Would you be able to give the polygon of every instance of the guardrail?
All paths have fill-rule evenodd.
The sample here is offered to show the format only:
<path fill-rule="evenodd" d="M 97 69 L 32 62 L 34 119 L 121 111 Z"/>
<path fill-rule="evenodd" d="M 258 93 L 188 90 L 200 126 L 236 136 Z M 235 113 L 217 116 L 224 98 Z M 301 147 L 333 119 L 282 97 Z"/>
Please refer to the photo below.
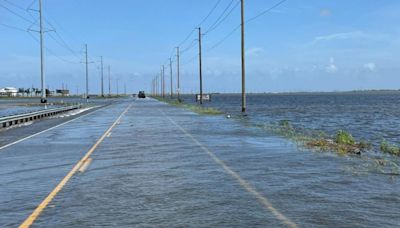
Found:
<path fill-rule="evenodd" d="M 72 105 L 74 106 L 70 106 L 59 108 L 44 110 L 34 112 L 15 115 L 3 117 L 0 117 L 0 128 L 4 128 L 23 123 L 40 119 L 47 117 L 53 116 L 62 113 L 81 108 L 81 105 Z"/>

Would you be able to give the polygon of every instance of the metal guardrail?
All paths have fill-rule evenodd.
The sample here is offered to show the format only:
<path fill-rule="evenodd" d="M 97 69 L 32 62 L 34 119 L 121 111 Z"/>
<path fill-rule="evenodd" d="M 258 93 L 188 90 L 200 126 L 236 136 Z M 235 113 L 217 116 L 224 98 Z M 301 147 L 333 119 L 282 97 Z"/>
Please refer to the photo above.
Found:
<path fill-rule="evenodd" d="M 53 116 L 62 113 L 81 108 L 81 105 L 72 105 L 74 106 L 70 106 L 59 108 L 44 110 L 33 112 L 3 117 L 0 117 L 0 128 L 3 128 L 23 123 L 40 119 L 47 117 Z"/>

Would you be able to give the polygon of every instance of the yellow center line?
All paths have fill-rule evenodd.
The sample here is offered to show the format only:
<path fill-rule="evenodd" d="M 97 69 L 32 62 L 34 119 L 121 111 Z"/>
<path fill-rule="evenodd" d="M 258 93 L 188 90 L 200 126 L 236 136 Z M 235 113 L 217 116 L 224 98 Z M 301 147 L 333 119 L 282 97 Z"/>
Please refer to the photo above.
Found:
<path fill-rule="evenodd" d="M 293 228 L 297 228 L 297 225 L 280 212 L 278 209 L 276 209 L 268 199 L 260 193 L 249 183 L 244 179 L 236 172 L 230 168 L 227 164 L 217 157 L 215 154 L 202 144 L 187 131 L 171 118 L 165 114 L 162 110 L 159 110 L 164 116 L 168 118 L 171 123 L 172 123 L 178 128 L 197 145 L 205 152 L 218 164 L 229 174 L 249 193 L 256 197 L 256 199 L 278 219 L 282 222 L 289 227 Z"/>
<path fill-rule="evenodd" d="M 73 168 L 61 181 L 53 190 L 38 206 L 30 215 L 19 227 L 21 228 L 25 228 L 30 227 L 54 198 L 63 188 L 90 156 L 100 144 L 112 130 L 117 124 L 128 110 L 130 109 L 131 105 L 129 105 L 120 115 L 117 119 L 110 127 L 100 138 L 90 149 L 84 156 Z"/>

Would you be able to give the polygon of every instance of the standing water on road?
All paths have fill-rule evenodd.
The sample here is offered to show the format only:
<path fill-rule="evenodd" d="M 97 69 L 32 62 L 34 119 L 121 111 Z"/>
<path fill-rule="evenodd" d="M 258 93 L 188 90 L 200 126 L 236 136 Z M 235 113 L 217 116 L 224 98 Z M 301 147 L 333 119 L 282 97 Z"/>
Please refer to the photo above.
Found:
<path fill-rule="evenodd" d="M 204 106 L 216 108 L 235 117 L 247 125 L 262 127 L 269 130 L 279 127 L 279 123 L 285 121 L 291 125 L 296 131 L 307 136 L 311 136 L 317 134 L 323 134 L 333 138 L 338 131 L 342 130 L 350 133 L 358 141 L 362 141 L 371 145 L 368 151 L 371 156 L 375 158 L 384 158 L 389 160 L 391 172 L 395 168 L 395 174 L 399 174 L 400 160 L 398 156 L 392 156 L 382 153 L 381 146 L 385 142 L 395 145 L 400 142 L 400 120 L 397 115 L 400 111 L 400 92 L 396 91 L 372 91 L 367 92 L 325 93 L 298 93 L 276 94 L 251 94 L 247 96 L 247 116 L 243 117 L 240 112 L 241 97 L 240 94 L 212 94 L 212 102 L 205 102 Z M 194 95 L 185 95 L 184 102 L 191 103 L 195 102 Z M 383 161 L 377 160 L 378 163 Z"/>

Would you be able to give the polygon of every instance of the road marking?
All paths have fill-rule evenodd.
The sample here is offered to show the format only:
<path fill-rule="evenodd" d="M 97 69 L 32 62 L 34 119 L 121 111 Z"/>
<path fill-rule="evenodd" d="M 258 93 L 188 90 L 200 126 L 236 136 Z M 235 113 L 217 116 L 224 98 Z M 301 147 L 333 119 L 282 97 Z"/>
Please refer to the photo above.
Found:
<path fill-rule="evenodd" d="M 230 175 L 248 192 L 256 197 L 257 199 L 263 206 L 274 214 L 276 218 L 283 222 L 287 226 L 292 228 L 296 228 L 298 226 L 276 209 L 268 199 L 260 193 L 249 183 L 220 159 L 211 151 L 206 147 L 202 144 L 187 131 L 171 118 L 165 114 L 162 110 L 159 110 L 163 115 L 167 117 L 170 121 L 172 123 L 178 128 L 197 145 L 205 152 Z"/>
<path fill-rule="evenodd" d="M 38 206 L 23 223 L 18 227 L 22 228 L 26 228 L 30 227 L 54 198 L 63 188 L 79 169 L 87 160 L 90 156 L 100 144 L 106 137 L 107 134 L 112 131 L 112 130 L 130 108 L 131 104 L 120 114 L 120 115 L 117 119 L 110 127 L 99 139 L 82 158 L 72 169 L 61 181 L 53 190 Z"/>
<path fill-rule="evenodd" d="M 23 138 L 16 141 L 0 147 L 0 150 L 2 150 L 9 147 L 24 141 L 28 139 L 32 138 L 39 135 L 52 130 L 56 128 L 60 127 L 74 121 L 101 110 L 101 109 L 105 107 L 103 107 L 95 111 L 91 112 L 88 113 L 73 119 L 55 126 L 52 127 L 42 131 L 29 136 Z"/>

